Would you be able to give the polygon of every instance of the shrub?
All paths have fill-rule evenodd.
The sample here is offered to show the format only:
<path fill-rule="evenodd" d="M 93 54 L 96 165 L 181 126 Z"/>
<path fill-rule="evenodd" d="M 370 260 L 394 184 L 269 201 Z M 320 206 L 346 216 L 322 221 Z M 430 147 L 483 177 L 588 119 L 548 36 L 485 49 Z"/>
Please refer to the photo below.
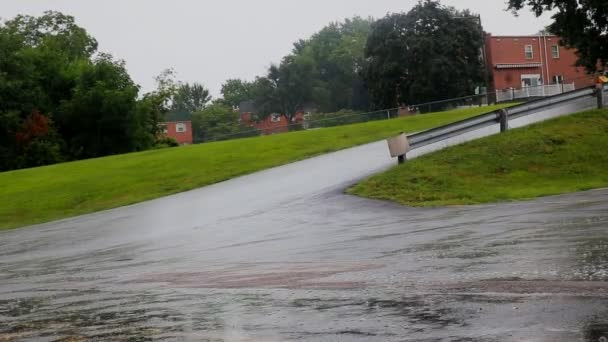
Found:
<path fill-rule="evenodd" d="M 157 139 L 157 140 L 154 146 L 155 149 L 163 148 L 178 147 L 179 143 L 173 138 L 169 137 L 164 137 Z"/>

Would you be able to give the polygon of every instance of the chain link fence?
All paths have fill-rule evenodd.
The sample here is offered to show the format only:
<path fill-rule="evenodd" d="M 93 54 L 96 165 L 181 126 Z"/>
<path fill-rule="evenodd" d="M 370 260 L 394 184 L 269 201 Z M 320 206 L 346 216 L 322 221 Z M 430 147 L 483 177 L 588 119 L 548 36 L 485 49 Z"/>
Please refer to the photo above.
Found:
<path fill-rule="evenodd" d="M 252 122 L 246 126 L 241 125 L 236 132 L 224 134 L 218 134 L 204 137 L 195 143 L 200 143 L 236 139 L 298 131 L 326 128 L 373 121 L 386 120 L 394 119 L 400 117 L 465 108 L 485 106 L 488 102 L 489 96 L 484 94 L 433 102 L 424 103 L 416 105 L 385 109 L 367 112 L 360 112 L 349 110 L 343 110 L 332 113 L 304 113 L 297 116 L 295 122 L 289 123 L 285 116 L 281 116 L 280 120 L 274 121 L 267 118 L 258 122 Z"/>
<path fill-rule="evenodd" d="M 517 90 L 513 89 L 502 90 L 490 93 L 468 96 L 399 107 L 367 112 L 360 112 L 349 110 L 343 110 L 333 113 L 306 113 L 299 115 L 294 122 L 289 122 L 283 115 L 277 123 L 268 119 L 240 126 L 237 132 L 208 136 L 196 143 L 200 143 L 233 139 L 237 139 L 305 130 L 318 129 L 373 121 L 394 119 L 400 117 L 475 107 L 482 107 L 498 103 L 519 102 L 525 102 L 538 98 L 564 93 L 575 89 L 575 81 L 573 78 L 568 84 L 552 85 L 522 88 Z M 588 75 L 579 79 L 589 79 Z"/>

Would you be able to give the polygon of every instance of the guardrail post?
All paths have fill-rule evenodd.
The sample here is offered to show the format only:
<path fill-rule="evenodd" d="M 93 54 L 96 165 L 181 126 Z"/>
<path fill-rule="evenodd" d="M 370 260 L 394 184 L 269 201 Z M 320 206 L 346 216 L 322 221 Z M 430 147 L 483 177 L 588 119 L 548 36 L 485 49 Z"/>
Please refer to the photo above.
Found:
<path fill-rule="evenodd" d="M 398 164 L 402 164 L 405 162 L 407 153 L 410 149 L 409 141 L 405 133 L 401 132 L 398 136 L 387 139 L 390 154 L 392 158 L 398 157 Z"/>
<path fill-rule="evenodd" d="M 602 84 L 600 88 L 599 86 L 596 90 L 597 101 L 598 109 L 602 109 L 604 108 L 606 104 L 604 102 L 603 86 Z"/>
<path fill-rule="evenodd" d="M 501 109 L 498 114 L 498 117 L 500 125 L 500 129 L 501 133 L 506 132 L 508 129 L 508 113 L 506 109 Z"/>

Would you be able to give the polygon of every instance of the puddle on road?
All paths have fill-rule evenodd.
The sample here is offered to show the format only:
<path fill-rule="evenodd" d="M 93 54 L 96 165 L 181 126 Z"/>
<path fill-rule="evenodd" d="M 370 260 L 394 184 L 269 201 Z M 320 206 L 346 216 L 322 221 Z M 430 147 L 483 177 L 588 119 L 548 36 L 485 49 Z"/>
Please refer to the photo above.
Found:
<path fill-rule="evenodd" d="M 547 307 L 543 306 L 535 313 L 530 310 L 534 306 L 529 297 L 515 294 L 435 293 L 387 296 L 383 291 L 373 293 L 366 290 L 345 291 L 272 289 L 244 290 L 170 289 L 163 291 L 93 292 L 43 298 L 23 299 L 0 302 L 0 318 L 7 318 L 8 326 L 0 326 L 0 341 L 17 341 L 30 338 L 57 341 L 116 340 L 125 341 L 170 340 L 237 341 L 335 340 L 344 341 L 400 341 L 407 336 L 412 341 L 428 339 L 445 340 L 459 335 L 459 341 L 504 341 L 494 335 L 497 328 L 502 333 L 510 331 L 521 324 L 517 321 L 519 312 L 512 310 L 514 306 L 529 305 L 522 313 L 541 318 Z M 593 316 L 586 325 L 573 328 L 573 334 L 590 336 L 589 341 L 597 341 L 606 332 L 606 326 Z M 506 281 L 495 280 L 481 283 L 493 283 L 485 289 L 494 292 Z M 483 316 L 490 314 L 489 322 L 498 326 L 485 330 Z M 561 296 L 553 296 L 542 305 L 550 305 Z M 569 289 L 578 290 L 574 283 Z M 564 312 L 558 310 L 556 319 Z M 475 292 L 479 288 L 467 288 Z M 509 282 L 522 282 L 514 279 Z M 532 331 L 539 331 L 536 326 Z"/>
<path fill-rule="evenodd" d="M 608 280 L 608 239 L 594 239 L 584 241 L 573 249 L 577 262 L 572 272 L 574 278 L 591 281 L 604 281 Z"/>
<path fill-rule="evenodd" d="M 166 301 L 155 296 L 133 295 L 129 292 L 121 293 L 101 293 L 93 290 L 93 292 L 73 293 L 56 296 L 13 299 L 0 301 L 0 319 L 4 320 L 0 327 L 0 341 L 18 341 L 31 338 L 53 341 L 122 340 L 134 341 L 155 340 L 184 333 L 184 325 L 188 318 L 179 311 L 166 306 Z M 216 324 L 200 319 L 199 324 L 207 324 L 202 328 L 217 328 Z M 88 297 L 87 301 L 80 297 Z"/>
<path fill-rule="evenodd" d="M 496 279 L 494 280 L 489 280 L 451 284 L 435 285 L 428 287 L 442 293 L 447 293 L 454 294 L 460 292 L 464 294 L 477 293 L 487 293 L 492 295 L 501 294 L 530 295 L 537 295 L 541 296 L 546 295 L 579 296 L 581 297 L 586 296 L 601 298 L 608 298 L 608 282 L 563 281 L 537 280 L 509 279 Z"/>
<path fill-rule="evenodd" d="M 214 271 L 192 272 L 184 272 L 149 274 L 133 279 L 130 283 L 161 283 L 168 287 L 191 288 L 207 288 L 228 289 L 261 288 L 308 289 L 319 289 L 350 290 L 364 288 L 367 282 L 362 281 L 340 280 L 326 280 L 330 277 L 351 273 L 362 272 L 380 268 L 383 265 L 366 263 L 348 264 L 323 264 L 301 263 L 284 264 L 247 264 L 232 266 Z"/>

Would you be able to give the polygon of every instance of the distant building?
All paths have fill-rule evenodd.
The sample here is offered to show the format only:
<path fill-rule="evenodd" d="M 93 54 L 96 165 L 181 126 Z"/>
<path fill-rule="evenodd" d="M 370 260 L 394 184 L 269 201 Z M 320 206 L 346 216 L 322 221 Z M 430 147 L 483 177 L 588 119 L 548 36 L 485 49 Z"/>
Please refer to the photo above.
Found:
<path fill-rule="evenodd" d="M 191 121 L 170 121 L 168 122 L 164 122 L 159 124 L 160 132 L 163 136 L 172 138 L 176 140 L 180 145 L 189 145 L 193 143 L 193 134 L 192 125 Z"/>
<path fill-rule="evenodd" d="M 239 111 L 240 117 L 240 122 L 242 126 L 249 127 L 260 130 L 262 135 L 268 135 L 278 133 L 289 132 L 289 126 L 301 123 L 304 121 L 304 114 L 301 112 L 297 113 L 293 122 L 289 122 L 289 120 L 284 114 L 276 113 L 271 114 L 261 120 L 257 120 L 255 116 L 256 109 L 254 103 L 251 101 L 246 101 L 241 103 L 237 110 Z"/>
<path fill-rule="evenodd" d="M 490 92 L 512 90 L 526 90 L 527 94 L 533 96 L 545 96 L 593 85 L 593 76 L 587 75 L 584 68 L 575 66 L 577 59 L 576 52 L 559 44 L 559 36 L 541 34 L 525 36 L 493 36 L 489 34 L 486 37 L 486 44 L 487 66 L 492 80 Z"/>

